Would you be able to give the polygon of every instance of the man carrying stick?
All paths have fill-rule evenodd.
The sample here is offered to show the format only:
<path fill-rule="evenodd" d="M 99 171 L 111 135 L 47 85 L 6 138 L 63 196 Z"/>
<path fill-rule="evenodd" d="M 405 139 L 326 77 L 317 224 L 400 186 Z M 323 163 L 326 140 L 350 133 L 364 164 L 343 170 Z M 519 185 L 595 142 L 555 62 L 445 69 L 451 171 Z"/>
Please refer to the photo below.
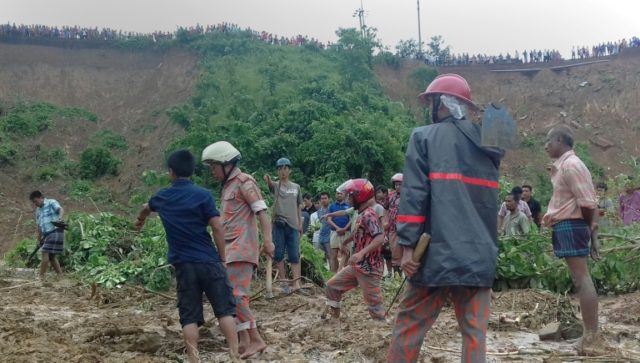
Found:
<path fill-rule="evenodd" d="M 499 165 L 503 151 L 481 146 L 480 127 L 465 119 L 468 107 L 474 107 L 469 86 L 462 77 L 452 74 L 438 76 L 420 97 L 423 102 L 429 103 L 434 124 L 414 129 L 407 148 L 403 178 L 402 193 L 398 215 L 398 244 L 403 249 L 401 267 L 410 280 L 401 302 L 387 357 L 388 362 L 416 362 L 426 333 L 434 323 L 447 300 L 453 303 L 463 339 L 462 362 L 485 362 L 486 333 L 489 317 L 490 289 L 494 280 L 498 253 L 496 220 L 498 191 Z M 423 232 L 431 234 L 431 243 L 419 263 L 412 260 L 413 251 Z"/>

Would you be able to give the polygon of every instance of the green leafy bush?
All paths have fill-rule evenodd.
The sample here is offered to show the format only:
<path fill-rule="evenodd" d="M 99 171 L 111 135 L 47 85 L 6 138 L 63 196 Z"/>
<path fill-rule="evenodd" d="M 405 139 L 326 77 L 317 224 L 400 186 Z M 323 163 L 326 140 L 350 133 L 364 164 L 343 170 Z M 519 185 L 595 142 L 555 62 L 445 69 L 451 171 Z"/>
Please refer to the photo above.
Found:
<path fill-rule="evenodd" d="M 60 173 L 54 168 L 53 167 L 45 166 L 38 171 L 37 176 L 37 180 L 42 181 L 51 181 L 59 177 Z"/>
<path fill-rule="evenodd" d="M 79 119 L 83 119 L 94 122 L 97 121 L 96 115 L 78 108 L 70 107 L 59 107 L 49 103 L 43 102 L 27 103 L 29 102 L 21 102 L 9 109 L 6 115 L 0 116 L 0 130 L 10 134 L 22 137 L 34 136 L 38 133 L 47 129 L 52 125 L 53 121 L 58 118 Z"/>
<path fill-rule="evenodd" d="M 429 84 L 438 76 L 438 71 L 434 68 L 427 67 L 425 66 L 421 66 L 412 71 L 410 78 L 416 92 L 420 92 L 424 91 Z"/>
<path fill-rule="evenodd" d="M 16 267 L 34 267 L 38 265 L 40 260 L 39 254 L 36 254 L 29 265 L 27 265 L 28 258 L 36 247 L 36 239 L 24 239 L 17 243 L 15 247 L 8 252 L 5 257 L 5 261 L 9 266 Z"/>
<path fill-rule="evenodd" d="M 155 290 L 165 290 L 169 288 L 171 283 L 171 274 L 168 268 L 163 268 L 167 263 L 167 247 L 164 231 L 159 219 L 153 218 L 148 220 L 144 229 L 139 233 L 134 232 L 132 222 L 122 217 L 107 213 L 101 213 L 96 215 L 80 214 L 74 214 L 69 217 L 68 222 L 72 228 L 66 233 L 65 244 L 65 253 L 61 262 L 69 269 L 78 273 L 81 278 L 89 282 L 94 282 L 107 288 L 112 288 L 125 283 L 141 284 Z"/>
<path fill-rule="evenodd" d="M 112 155 L 110 151 L 102 147 L 91 147 L 84 150 L 80 155 L 79 168 L 80 177 L 87 179 L 96 179 L 105 175 L 117 175 L 119 166 L 122 163 Z"/>
<path fill-rule="evenodd" d="M 0 144 L 0 166 L 5 165 L 9 165 L 14 163 L 18 152 L 18 148 L 13 142 L 5 141 L 3 140 Z"/>
<path fill-rule="evenodd" d="M 526 236 L 518 237 L 508 237 L 500 239 L 497 272 L 496 289 L 533 287 L 546 289 L 556 292 L 565 293 L 571 290 L 573 286 L 569 272 L 564 261 L 553 255 L 550 235 L 532 233 Z M 602 261 L 596 262 L 590 261 L 590 270 L 594 284 L 599 293 L 625 293 L 640 290 L 640 238 L 640 226 L 627 226 L 610 228 L 600 236 Z"/>

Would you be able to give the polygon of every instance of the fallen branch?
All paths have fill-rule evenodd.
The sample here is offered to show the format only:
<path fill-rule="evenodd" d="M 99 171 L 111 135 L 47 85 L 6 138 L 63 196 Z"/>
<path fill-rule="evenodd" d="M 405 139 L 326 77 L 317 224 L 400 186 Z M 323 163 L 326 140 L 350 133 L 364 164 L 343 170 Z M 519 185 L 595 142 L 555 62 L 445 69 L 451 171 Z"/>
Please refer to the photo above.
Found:
<path fill-rule="evenodd" d="M 0 288 L 0 291 L 12 290 L 13 289 L 21 287 L 38 283 L 40 281 L 34 281 L 30 282 L 22 284 L 12 286 L 3 288 Z"/>
<path fill-rule="evenodd" d="M 307 305 L 308 305 L 308 301 L 304 303 L 297 306 L 290 311 L 290 313 L 293 313 L 299 309 Z"/>
<path fill-rule="evenodd" d="M 637 245 L 640 244 L 640 240 L 639 239 L 635 239 L 624 236 L 613 234 L 602 233 L 598 233 L 598 238 L 617 239 L 619 239 L 627 241 Z"/>
<path fill-rule="evenodd" d="M 175 300 L 176 298 L 177 297 L 170 296 L 159 292 L 146 287 L 144 287 L 144 291 L 157 295 L 170 300 Z"/>

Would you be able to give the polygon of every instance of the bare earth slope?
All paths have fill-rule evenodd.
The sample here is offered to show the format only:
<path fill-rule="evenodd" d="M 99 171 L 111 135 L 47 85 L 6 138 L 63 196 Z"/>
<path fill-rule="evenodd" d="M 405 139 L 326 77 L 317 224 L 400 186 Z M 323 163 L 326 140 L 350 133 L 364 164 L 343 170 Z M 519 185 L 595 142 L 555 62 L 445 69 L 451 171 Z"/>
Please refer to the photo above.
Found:
<path fill-rule="evenodd" d="M 193 87 L 197 78 L 197 57 L 184 52 L 170 51 L 165 53 L 120 51 L 109 49 L 69 49 L 54 47 L 4 44 L 0 42 L 0 99 L 44 101 L 60 106 L 75 106 L 94 113 L 98 116 L 98 122 L 76 121 L 60 122 L 50 130 L 39 135 L 32 142 L 32 147 L 62 147 L 71 159 L 77 159 L 78 153 L 88 146 L 88 138 L 100 129 L 108 129 L 126 136 L 129 149 L 125 154 L 121 174 L 114 180 L 106 181 L 115 193 L 122 195 L 124 201 L 129 198 L 126 194 L 137 181 L 144 170 L 161 168 L 164 150 L 174 133 L 181 131 L 171 124 L 164 113 L 169 106 L 186 102 L 191 97 Z M 29 178 L 21 178 L 21 171 L 4 168 L 0 174 L 0 253 L 17 239 L 31 233 L 20 225 L 15 227 L 22 212 L 22 220 L 31 218 L 31 207 L 26 199 L 30 190 L 41 189 L 48 195 L 60 199 L 63 204 L 73 208 L 84 208 L 68 200 L 59 193 L 60 186 L 56 183 L 35 183 Z M 86 210 L 93 206 L 88 204 Z"/>
<path fill-rule="evenodd" d="M 459 73 L 467 79 L 471 86 L 476 103 L 500 102 L 508 107 L 518 122 L 523 144 L 535 144 L 509 153 L 504 163 L 504 171 L 511 176 L 523 177 L 523 167 L 531 167 L 542 171 L 548 160 L 539 143 L 549 128 L 558 123 L 566 123 L 576 131 L 577 141 L 589 144 L 589 152 L 595 162 L 604 167 L 608 176 L 629 171 L 632 158 L 640 157 L 640 49 L 629 49 L 617 57 L 601 58 L 607 62 L 574 67 L 561 71 L 553 71 L 548 68 L 561 64 L 540 64 L 515 66 L 483 65 L 439 68 L 439 73 Z M 385 67 L 378 68 L 377 73 L 382 80 L 387 94 L 392 98 L 417 107 L 417 92 L 412 86 L 411 73 L 418 65 L 414 64 L 395 70 Z M 497 73 L 492 69 L 543 68 L 543 70 L 532 76 L 525 73 Z"/>

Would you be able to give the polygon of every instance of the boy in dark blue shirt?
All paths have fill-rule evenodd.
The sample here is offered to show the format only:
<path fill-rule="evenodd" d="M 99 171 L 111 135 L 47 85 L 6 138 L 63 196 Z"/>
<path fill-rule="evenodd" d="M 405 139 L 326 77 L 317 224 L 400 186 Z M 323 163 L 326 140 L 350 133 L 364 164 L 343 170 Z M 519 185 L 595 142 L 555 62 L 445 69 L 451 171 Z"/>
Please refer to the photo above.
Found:
<path fill-rule="evenodd" d="M 206 189 L 197 186 L 190 180 L 195 168 L 195 159 L 188 150 L 179 150 L 170 155 L 167 163 L 172 186 L 161 190 L 144 205 L 136 221 L 136 228 L 140 231 L 151 212 L 158 212 L 164 227 L 168 244 L 168 262 L 174 266 L 176 273 L 179 316 L 190 362 L 199 362 L 197 345 L 199 336 L 198 327 L 204 323 L 202 297 L 203 291 L 210 302 L 221 329 L 228 343 L 232 361 L 238 360 L 238 344 L 235 320 L 235 302 L 229 282 L 223 260 L 220 256 L 225 256 L 225 243 L 220 216 L 212 196 Z M 207 226 L 211 227 L 217 250 L 213 245 L 211 237 L 207 230 Z"/>

